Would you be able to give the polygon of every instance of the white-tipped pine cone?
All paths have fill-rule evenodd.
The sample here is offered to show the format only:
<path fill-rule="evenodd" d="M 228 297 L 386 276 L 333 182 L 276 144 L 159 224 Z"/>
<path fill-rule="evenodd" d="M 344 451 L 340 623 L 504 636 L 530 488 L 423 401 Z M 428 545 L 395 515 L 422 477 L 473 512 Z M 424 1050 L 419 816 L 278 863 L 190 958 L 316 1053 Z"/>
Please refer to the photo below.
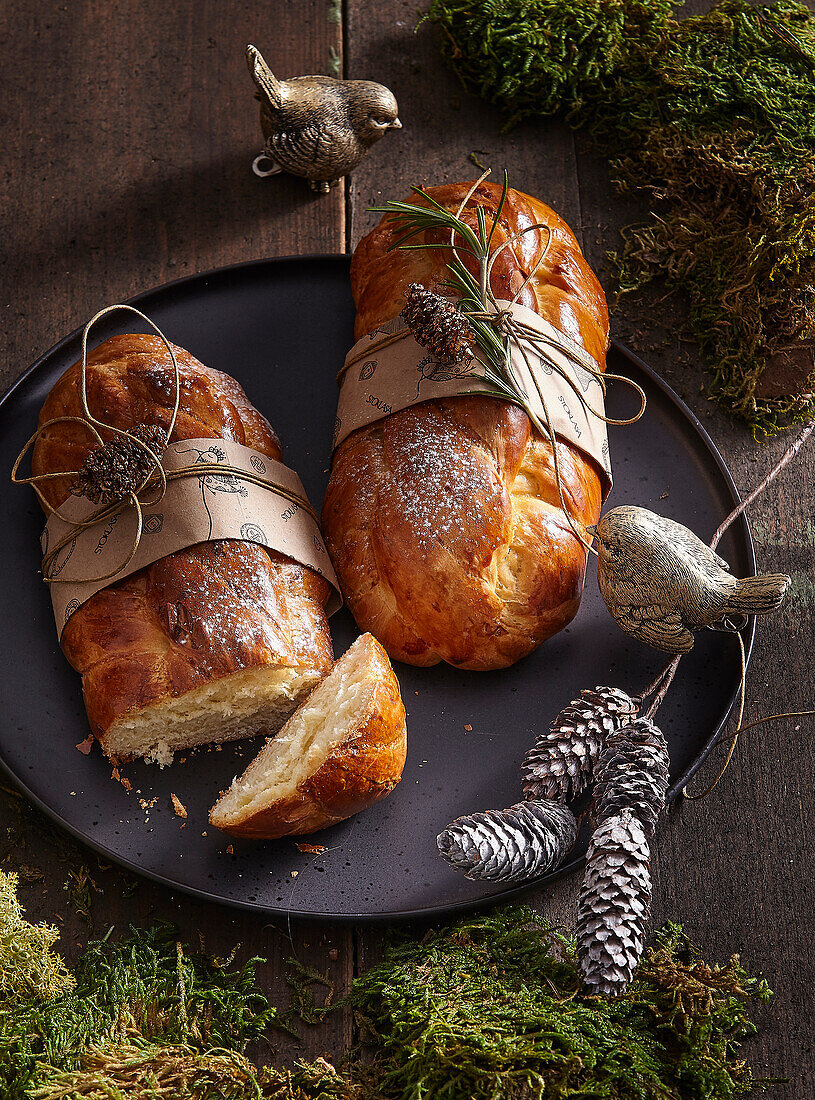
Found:
<path fill-rule="evenodd" d="M 602 821 L 619 813 L 626 808 L 630 809 L 639 820 L 648 838 L 653 836 L 658 816 L 664 807 L 669 780 L 669 759 L 666 741 L 660 729 L 644 716 L 625 725 L 607 739 L 594 770 L 594 816 L 597 821 Z"/>
<path fill-rule="evenodd" d="M 585 983 L 592 992 L 608 995 L 620 994 L 631 980 L 643 951 L 645 934 L 650 915 L 651 886 L 649 845 L 642 826 L 631 810 L 624 810 L 619 814 L 608 818 L 595 829 L 586 857 L 586 869 L 578 904 L 577 942 L 579 965 Z"/>
<path fill-rule="evenodd" d="M 461 817 L 452 822 L 437 838 L 438 848 L 444 859 L 455 869 L 463 872 L 468 879 L 507 883 L 523 881 L 544 874 L 559 865 L 574 845 L 577 834 L 577 822 L 570 810 L 554 801 L 541 800 L 524 802 L 503 810 L 491 810 Z"/>
<path fill-rule="evenodd" d="M 530 800 L 543 798 L 565 801 L 578 796 L 587 785 L 606 738 L 637 716 L 638 708 L 629 695 L 618 688 L 599 686 L 593 689 L 583 689 L 580 698 L 574 700 L 557 715 L 548 731 L 540 735 L 522 763 L 522 780 L 525 797 Z"/>

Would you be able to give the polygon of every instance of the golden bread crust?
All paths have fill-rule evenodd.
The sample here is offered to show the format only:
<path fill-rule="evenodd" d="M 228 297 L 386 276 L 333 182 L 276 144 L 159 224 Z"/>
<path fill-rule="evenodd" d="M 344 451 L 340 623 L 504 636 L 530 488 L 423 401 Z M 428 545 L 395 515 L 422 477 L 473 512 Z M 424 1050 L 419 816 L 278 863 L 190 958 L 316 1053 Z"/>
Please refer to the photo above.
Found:
<path fill-rule="evenodd" d="M 256 544 L 234 539 L 201 543 L 168 556 L 96 594 L 74 613 L 63 631 L 61 643 L 67 659 L 82 676 L 85 701 L 92 730 L 105 746 L 105 732 L 119 719 L 178 697 L 242 670 L 257 668 L 316 668 L 324 676 L 332 666 L 333 655 L 324 606 L 331 591 L 326 581 L 312 570 Z M 96 417 L 123 430 L 141 423 L 169 426 L 174 398 L 172 359 L 160 338 L 132 333 L 111 338 L 89 354 L 87 373 L 88 405 Z M 181 404 L 171 440 L 200 437 L 233 440 L 280 461 L 281 445 L 267 420 L 252 406 L 239 384 L 229 376 L 206 367 L 181 348 L 175 348 L 181 379 Z M 36 443 L 32 462 L 34 474 L 79 468 L 95 442 L 89 432 L 77 423 L 60 423 L 44 431 Z M 61 416 L 80 416 L 79 364 L 73 365 L 56 383 L 43 406 L 39 423 Z M 68 497 L 68 478 L 41 483 L 51 506 L 57 507 Z"/>
<path fill-rule="evenodd" d="M 221 800 L 211 809 L 209 821 L 212 825 L 237 837 L 260 839 L 274 839 L 285 836 L 309 834 L 344 820 L 387 796 L 400 781 L 406 758 L 407 746 L 406 717 L 398 682 L 384 649 L 370 634 L 359 640 L 366 648 L 366 679 L 369 683 L 369 694 L 363 716 L 314 773 L 305 777 L 290 795 L 276 800 L 238 820 L 219 811 Z M 260 756 L 250 766 L 238 782 L 247 781 Z"/>
<path fill-rule="evenodd" d="M 582 593 L 586 555 L 563 513 L 554 474 L 551 448 L 517 406 L 490 397 L 466 396 L 421 402 L 351 434 L 336 451 L 322 513 L 323 531 L 345 598 L 361 629 L 375 633 L 392 657 L 417 665 L 433 665 L 442 660 L 466 669 L 492 669 L 510 665 L 567 625 L 576 614 Z M 548 206 L 511 189 L 492 245 L 495 249 L 522 229 L 540 223 L 549 228 L 552 238 L 542 264 L 518 299 L 587 350 L 604 370 L 608 336 L 608 313 L 603 292 L 568 226 Z M 351 270 L 358 338 L 399 314 L 409 282 L 434 288 L 445 279 L 446 250 L 389 251 L 399 233 L 387 217 L 356 247 Z M 557 450 L 565 494 L 573 518 L 586 525 L 597 521 L 602 501 L 600 469 L 578 449 L 563 441 Z M 491 287 L 496 298 L 511 300 L 547 245 L 547 230 L 531 230 L 502 252 L 492 270 Z M 474 226 L 476 204 L 484 207 L 490 223 L 502 189 L 483 182 L 462 216 Z M 455 212 L 471 185 L 461 183 L 427 189 L 436 202 Z M 442 243 L 427 233 L 425 243 Z"/>

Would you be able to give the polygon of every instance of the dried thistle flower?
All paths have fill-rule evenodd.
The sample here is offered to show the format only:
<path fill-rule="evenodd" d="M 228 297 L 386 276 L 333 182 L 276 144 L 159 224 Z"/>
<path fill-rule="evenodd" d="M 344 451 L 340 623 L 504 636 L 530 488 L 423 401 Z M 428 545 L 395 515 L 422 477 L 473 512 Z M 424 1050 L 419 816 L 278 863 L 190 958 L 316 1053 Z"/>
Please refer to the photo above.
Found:
<path fill-rule="evenodd" d="M 417 342 L 428 350 L 437 361 L 447 364 L 456 363 L 473 356 L 472 339 L 474 333 L 469 322 L 450 300 L 414 282 L 409 285 L 405 293 L 406 303 L 401 315 Z"/>
<path fill-rule="evenodd" d="M 86 497 L 95 504 L 105 505 L 122 499 L 140 486 L 153 469 L 154 463 L 146 451 L 135 440 L 139 440 L 161 457 L 167 442 L 163 429 L 156 425 L 141 424 L 129 430 L 128 436 L 118 435 L 112 440 L 89 453 L 71 485 L 70 490 L 73 495 Z"/>

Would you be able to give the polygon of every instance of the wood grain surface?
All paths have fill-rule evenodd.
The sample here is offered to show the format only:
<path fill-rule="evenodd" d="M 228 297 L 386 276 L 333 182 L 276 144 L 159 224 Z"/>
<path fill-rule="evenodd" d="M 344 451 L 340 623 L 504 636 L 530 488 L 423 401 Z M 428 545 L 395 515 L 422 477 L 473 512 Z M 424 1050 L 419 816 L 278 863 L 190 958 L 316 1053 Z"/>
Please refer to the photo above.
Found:
<path fill-rule="evenodd" d="M 474 177 L 472 157 L 509 173 L 513 184 L 550 202 L 575 229 L 592 264 L 602 273 L 603 255 L 637 211 L 611 194 L 603 161 L 593 158 L 571 131 L 556 123 L 529 124 L 504 134 L 499 114 L 466 95 L 440 62 L 436 33 L 427 26 L 414 35 L 416 0 L 278 0 L 272 2 L 77 0 L 70 4 L 19 2 L 0 8 L 5 63 L 0 73 L 4 160 L 0 231 L 3 279 L 0 374 L 4 388 L 49 346 L 104 305 L 180 275 L 254 257 L 346 250 L 373 224 L 368 206 L 405 194 L 408 185 Z M 758 1072 L 790 1078 L 771 1095 L 800 1100 L 813 1094 L 815 888 L 811 871 L 815 764 L 811 719 L 773 723 L 745 734 L 732 765 L 713 795 L 701 802 L 682 804 L 664 820 L 655 842 L 655 920 L 679 919 L 712 960 L 740 951 L 748 970 L 764 974 L 777 994 L 748 1049 Z M 132 879 L 69 842 L 8 789 L 0 793 L 0 866 L 22 871 L 22 898 L 31 915 L 61 923 L 63 949 L 72 956 L 91 934 L 163 917 L 178 923 L 183 936 L 221 954 L 240 941 L 243 953 L 267 957 L 259 977 L 274 997 L 285 1002 L 284 961 L 292 956 L 326 974 L 340 995 L 354 974 L 378 956 L 383 932 L 318 924 L 271 924 Z M 397 95 L 404 131 L 386 136 L 348 183 L 321 198 L 285 175 L 261 182 L 249 170 L 261 138 L 243 48 L 251 40 L 280 76 L 332 71 L 384 81 Z M 815 456 L 811 451 L 754 507 L 751 518 L 761 568 L 792 573 L 792 593 L 782 613 L 761 623 L 751 668 L 747 719 L 815 704 L 812 652 L 815 615 Z M 784 439 L 757 447 L 748 431 L 727 421 L 701 394 L 703 378 L 693 347 L 679 338 L 680 312 L 653 301 L 648 309 L 627 304 L 614 318 L 614 331 L 654 365 L 695 410 L 727 458 L 739 487 L 749 489 L 784 448 Z M 321 1029 L 304 1035 L 301 1047 L 280 1041 L 281 1057 L 339 1054 L 353 1038 L 349 1014 L 335 1013 Z M 571 923 L 579 881 L 573 874 L 531 900 L 556 922 Z"/>

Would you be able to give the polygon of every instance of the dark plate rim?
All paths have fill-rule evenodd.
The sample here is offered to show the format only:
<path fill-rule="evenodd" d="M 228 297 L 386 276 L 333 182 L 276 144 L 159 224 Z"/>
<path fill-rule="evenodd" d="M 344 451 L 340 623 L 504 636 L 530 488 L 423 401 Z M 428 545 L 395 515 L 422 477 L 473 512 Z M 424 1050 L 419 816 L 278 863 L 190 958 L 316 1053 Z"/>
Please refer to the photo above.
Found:
<path fill-rule="evenodd" d="M 33 792 L 0 755 L 0 768 L 38 809 L 77 840 L 111 862 L 169 888 L 210 902 L 262 915 L 312 922 L 328 921 L 340 924 L 367 924 L 447 917 L 518 900 L 541 886 L 568 874 L 583 864 L 584 856 L 577 857 L 548 874 L 475 901 L 467 900 L 422 909 L 370 914 L 307 914 L 223 896 L 179 882 L 167 876 L 144 869 L 134 862 L 88 838 Z M 314 261 L 350 264 L 351 255 L 346 253 L 311 253 L 307 254 L 253 259 L 189 274 L 140 292 L 123 300 L 123 304 L 142 306 L 152 297 L 183 286 L 255 267 Z M 741 502 L 741 496 L 722 455 L 698 417 L 674 390 L 644 361 L 619 341 L 611 340 L 611 347 L 640 370 L 684 415 L 704 443 L 730 493 L 734 507 Z M 722 717 L 694 760 L 667 793 L 668 804 L 673 803 L 690 780 L 707 760 L 731 714 L 740 694 L 736 688 Z M 38 358 L 0 397 L 0 406 L 4 405 L 47 361 L 82 335 L 83 324 L 56 343 Z M 751 529 L 745 512 L 736 523 L 744 541 L 750 570 L 755 573 L 757 563 Z M 756 618 L 751 618 L 744 634 L 746 663 L 751 659 L 756 630 Z"/>

